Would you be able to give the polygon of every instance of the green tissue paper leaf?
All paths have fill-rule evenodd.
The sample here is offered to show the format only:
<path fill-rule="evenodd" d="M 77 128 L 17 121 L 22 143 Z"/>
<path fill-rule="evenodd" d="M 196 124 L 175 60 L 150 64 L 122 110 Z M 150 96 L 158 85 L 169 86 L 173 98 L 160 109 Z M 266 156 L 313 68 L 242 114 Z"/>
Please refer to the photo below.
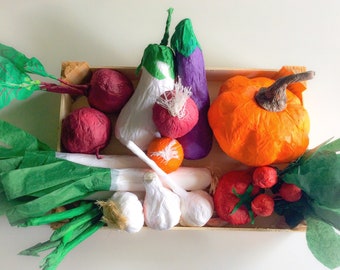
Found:
<path fill-rule="evenodd" d="M 310 203 L 314 215 L 331 225 L 335 227 L 336 229 L 340 230 L 340 208 L 333 209 L 317 204 L 315 201 Z"/>
<path fill-rule="evenodd" d="M 324 265 L 329 268 L 333 269 L 340 266 L 340 235 L 334 230 L 332 226 L 318 219 L 311 218 L 307 218 L 307 225 L 306 238 L 308 246 L 313 255 Z"/>
<path fill-rule="evenodd" d="M 20 71 L 39 75 L 45 77 L 49 77 L 53 79 L 57 79 L 56 77 L 46 72 L 44 67 L 40 61 L 36 58 L 35 57 L 29 58 L 25 55 L 14 48 L 0 43 L 0 56 L 7 59 L 12 62 L 15 67 L 20 70 Z"/>
<path fill-rule="evenodd" d="M 16 68 L 14 64 L 7 59 L 0 56 L 0 109 L 6 106 L 14 99 L 22 100 L 28 98 L 35 91 L 40 90 L 40 81 L 33 81 L 27 74 Z"/>
<path fill-rule="evenodd" d="M 49 146 L 45 144 L 32 135 L 25 131 L 16 127 L 5 121 L 0 120 L 0 160 L 8 159 L 15 157 L 23 156 L 26 151 L 37 151 L 39 150 L 44 151 L 53 150 Z M 5 169 L 8 164 L 0 162 L 0 172 Z M 15 162 L 15 160 L 12 161 Z"/>

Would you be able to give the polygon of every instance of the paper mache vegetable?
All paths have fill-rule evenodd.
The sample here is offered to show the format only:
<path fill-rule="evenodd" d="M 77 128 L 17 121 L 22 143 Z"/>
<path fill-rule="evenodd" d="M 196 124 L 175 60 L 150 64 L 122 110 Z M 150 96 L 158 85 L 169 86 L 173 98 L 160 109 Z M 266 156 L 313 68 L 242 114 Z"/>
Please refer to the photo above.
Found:
<path fill-rule="evenodd" d="M 145 224 L 150 228 L 157 230 L 168 230 L 177 225 L 179 222 L 181 216 L 180 203 L 180 198 L 174 193 L 169 189 L 164 187 L 158 177 L 156 173 L 150 172 L 145 174 L 144 179 L 145 188 L 146 192 L 143 204 L 144 210 Z"/>
<path fill-rule="evenodd" d="M 152 119 L 152 109 L 158 97 L 166 91 L 174 88 L 174 65 L 173 52 L 167 45 L 169 28 L 171 20 L 172 9 L 169 9 L 164 36 L 160 44 L 149 44 L 145 50 L 140 64 L 137 69 L 137 72 L 141 71 L 141 76 L 137 86 L 132 96 L 122 109 L 117 119 L 115 127 L 115 136 L 124 146 L 129 140 L 133 141 L 145 151 L 148 145 L 155 136 L 160 135 Z"/>
<path fill-rule="evenodd" d="M 175 139 L 183 136 L 190 132 L 197 122 L 199 116 L 198 109 L 195 102 L 190 97 L 192 91 L 188 88 L 182 86 L 180 81 L 175 84 L 174 89 L 167 91 L 157 98 L 156 102 L 153 107 L 153 120 L 158 130 L 162 136 L 171 138 Z"/>
<path fill-rule="evenodd" d="M 246 224 L 252 221 L 253 222 L 254 217 L 252 212 L 250 210 L 250 203 L 252 199 L 253 186 L 251 185 L 252 181 L 252 172 L 249 170 L 239 170 L 235 171 L 230 171 L 226 173 L 219 179 L 213 195 L 214 203 L 214 207 L 217 214 L 221 219 L 233 225 L 241 225 Z"/>
<path fill-rule="evenodd" d="M 147 164 L 161 179 L 164 185 L 169 188 L 180 197 L 181 211 L 181 215 L 180 224 L 184 226 L 190 226 L 197 227 L 204 226 L 212 216 L 214 211 L 213 200 L 211 196 L 205 191 L 201 190 L 189 191 L 189 192 L 185 190 L 175 183 L 170 175 L 166 173 L 152 160 L 133 142 L 129 141 L 126 146 L 137 156 Z"/>
<path fill-rule="evenodd" d="M 73 111 L 62 120 L 61 135 L 61 142 L 66 151 L 73 153 L 83 153 L 99 155 L 100 150 L 106 147 L 110 141 L 111 135 L 111 121 L 107 115 L 93 108 L 88 107 L 84 107 Z"/>
<path fill-rule="evenodd" d="M 250 79 L 243 76 L 235 76 L 229 79 L 221 86 L 219 95 L 212 103 L 208 114 L 209 122 L 218 143 L 222 150 L 229 156 L 249 166 L 262 166 L 274 163 L 284 163 L 293 161 L 304 153 L 308 146 L 309 140 L 308 136 L 310 127 L 309 117 L 299 98 L 286 89 L 288 85 L 295 82 L 308 80 L 314 77 L 314 71 L 309 71 L 283 77 L 275 81 L 264 77 L 259 77 Z"/>
<path fill-rule="evenodd" d="M 190 96 L 197 106 L 199 113 L 199 119 L 195 126 L 185 135 L 179 138 L 178 139 L 183 147 L 185 155 L 185 159 L 190 159 L 195 160 L 207 156 L 211 149 L 213 136 L 208 121 L 207 115 L 210 104 L 210 99 L 208 90 L 206 74 L 204 60 L 201 48 L 193 30 L 192 24 L 190 19 L 184 19 L 176 26 L 175 31 L 171 39 L 171 46 L 175 52 L 176 76 L 185 87 L 190 87 L 192 94 Z"/>
<path fill-rule="evenodd" d="M 69 83 L 46 72 L 44 66 L 36 57 L 28 58 L 22 53 L 13 48 L 0 43 L 0 85 L 2 89 L 0 97 L 0 109 L 6 107 L 14 99 L 22 100 L 27 98 L 33 94 L 33 92 L 40 90 L 50 92 L 61 93 L 65 93 L 73 95 L 83 95 L 87 96 L 90 105 L 105 113 L 111 113 L 118 112 L 131 96 L 134 90 L 131 81 L 123 74 L 118 71 L 109 69 L 100 69 L 94 72 L 92 76 L 89 84 L 79 85 L 74 85 Z M 47 82 L 42 82 L 39 80 L 33 80 L 28 73 L 34 74 L 54 80 L 62 84 L 58 84 Z"/>
<path fill-rule="evenodd" d="M 101 207 L 103 214 L 102 221 L 107 224 L 109 228 L 121 230 L 131 233 L 135 233 L 140 231 L 144 224 L 144 217 L 143 208 L 142 204 L 134 193 L 130 192 L 116 191 L 107 201 L 97 201 L 97 204 Z"/>
<path fill-rule="evenodd" d="M 166 137 L 162 137 L 160 138 L 156 138 L 152 140 L 148 147 L 147 152 L 148 157 L 154 161 L 161 169 L 167 173 L 170 173 L 179 169 L 183 161 L 184 157 L 183 149 L 179 142 L 175 139 L 170 138 Z"/>

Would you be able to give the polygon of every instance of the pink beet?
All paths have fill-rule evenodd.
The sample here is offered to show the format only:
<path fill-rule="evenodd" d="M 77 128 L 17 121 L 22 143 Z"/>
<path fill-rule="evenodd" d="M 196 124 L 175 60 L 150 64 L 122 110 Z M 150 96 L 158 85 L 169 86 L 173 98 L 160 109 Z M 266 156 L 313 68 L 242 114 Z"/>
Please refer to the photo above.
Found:
<path fill-rule="evenodd" d="M 192 130 L 198 121 L 199 114 L 198 109 L 195 102 L 190 98 L 190 90 L 184 88 L 179 83 L 175 85 L 175 90 L 167 91 L 159 97 L 154 105 L 153 110 L 153 120 L 158 130 L 162 136 L 173 138 L 175 139 L 183 136 Z"/>
<path fill-rule="evenodd" d="M 71 113 L 62 121 L 61 140 L 63 146 L 68 152 L 77 153 L 95 154 L 99 155 L 99 151 L 105 147 L 109 142 L 111 135 L 111 123 L 108 117 L 103 113 L 93 108 L 84 107 L 76 110 Z"/>

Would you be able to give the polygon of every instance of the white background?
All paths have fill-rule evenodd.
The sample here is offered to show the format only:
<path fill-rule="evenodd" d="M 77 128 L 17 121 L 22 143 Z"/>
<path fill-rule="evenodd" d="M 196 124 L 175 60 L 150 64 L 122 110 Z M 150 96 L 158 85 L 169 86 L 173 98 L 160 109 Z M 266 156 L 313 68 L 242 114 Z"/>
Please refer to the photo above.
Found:
<path fill-rule="evenodd" d="M 304 94 L 305 105 L 311 116 L 310 148 L 331 137 L 340 137 L 339 111 L 340 43 L 340 2 L 336 0 L 289 0 L 283 1 L 265 0 L 155 1 L 90 1 L 80 0 L 36 1 L 0 0 L 0 42 L 12 46 L 30 56 L 34 56 L 41 60 L 50 73 L 59 75 L 61 62 L 65 60 L 87 61 L 93 66 L 135 66 L 139 64 L 144 48 L 150 43 L 159 43 L 162 37 L 168 8 L 174 7 L 171 32 L 180 20 L 187 17 L 191 19 L 204 53 L 206 66 L 216 67 L 279 69 L 283 65 L 303 65 L 316 72 L 316 77 L 308 83 L 308 89 Z M 326 269 L 312 255 L 307 246 L 304 233 L 290 232 L 267 232 L 215 230 L 205 231 L 171 231 L 161 232 L 146 230 L 134 235 L 102 229 L 70 253 L 60 265 L 59 269 L 196 269 L 292 269 Z M 23 102 L 15 102 L 0 112 L 0 117 L 28 131 L 54 148 L 56 144 L 59 103 L 59 95 L 40 93 Z M 49 227 L 25 228 L 14 228 L 9 226 L 4 216 L 0 220 L 0 270 L 38 269 L 40 258 L 15 255 L 21 250 L 48 239 L 51 233 Z"/>

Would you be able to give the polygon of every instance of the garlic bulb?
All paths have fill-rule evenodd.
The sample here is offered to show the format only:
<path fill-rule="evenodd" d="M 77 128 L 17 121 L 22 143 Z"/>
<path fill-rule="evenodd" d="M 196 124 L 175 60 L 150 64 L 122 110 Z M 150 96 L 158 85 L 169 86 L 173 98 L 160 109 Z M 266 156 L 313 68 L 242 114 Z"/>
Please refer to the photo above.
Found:
<path fill-rule="evenodd" d="M 186 193 L 187 198 L 182 200 L 181 201 L 181 209 L 182 215 L 179 223 L 183 226 L 187 226 L 200 227 L 205 225 L 212 216 L 214 207 L 213 200 L 211 196 L 206 192 L 202 190 L 195 191 L 191 191 Z"/>
<path fill-rule="evenodd" d="M 164 187 L 163 186 L 158 177 L 154 172 L 147 172 L 144 177 L 144 181 L 146 193 L 143 205 L 144 207 L 144 214 L 145 222 L 147 226 L 153 229 L 160 230 L 166 230 L 170 229 L 179 223 L 180 218 L 181 214 L 180 207 L 180 200 L 178 196 L 170 190 Z"/>
<path fill-rule="evenodd" d="M 169 187 L 176 194 L 180 197 L 181 209 L 181 224 L 188 226 L 192 226 L 199 227 L 205 225 L 213 215 L 214 208 L 213 201 L 212 197 L 206 192 L 202 190 L 198 191 L 192 191 L 188 192 L 173 181 L 171 176 L 167 174 L 152 160 L 134 143 L 134 142 L 130 141 L 126 144 L 128 148 L 143 161 L 160 176 L 165 185 Z"/>
<path fill-rule="evenodd" d="M 144 224 L 144 217 L 143 208 L 142 204 L 134 193 L 121 191 L 118 191 L 113 194 L 111 198 L 106 201 L 101 201 L 97 202 L 99 206 L 103 208 L 103 220 L 109 227 L 120 230 L 125 230 L 126 232 L 133 233 L 140 231 Z"/>

